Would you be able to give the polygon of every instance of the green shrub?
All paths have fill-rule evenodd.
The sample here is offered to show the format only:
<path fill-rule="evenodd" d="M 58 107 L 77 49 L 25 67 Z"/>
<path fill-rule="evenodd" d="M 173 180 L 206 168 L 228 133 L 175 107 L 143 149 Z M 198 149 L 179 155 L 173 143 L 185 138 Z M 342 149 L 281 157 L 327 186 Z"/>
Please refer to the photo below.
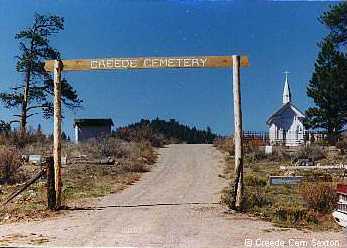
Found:
<path fill-rule="evenodd" d="M 329 183 L 317 182 L 315 183 L 303 183 L 299 188 L 299 192 L 306 204 L 308 208 L 322 213 L 328 213 L 334 210 L 336 206 L 338 200 L 338 196 L 335 190 L 334 184 Z"/>

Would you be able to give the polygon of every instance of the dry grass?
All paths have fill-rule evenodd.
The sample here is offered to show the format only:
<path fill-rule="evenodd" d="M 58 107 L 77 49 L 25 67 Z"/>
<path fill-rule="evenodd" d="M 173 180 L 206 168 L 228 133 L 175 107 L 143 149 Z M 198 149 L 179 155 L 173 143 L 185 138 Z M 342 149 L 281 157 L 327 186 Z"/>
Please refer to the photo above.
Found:
<path fill-rule="evenodd" d="M 102 196 L 122 190 L 131 185 L 140 179 L 142 173 L 149 171 L 152 165 L 156 160 L 157 155 L 151 146 L 146 143 L 130 143 L 114 139 L 106 141 L 106 144 L 98 144 L 92 143 L 75 146 L 71 144 L 64 144 L 63 152 L 72 155 L 88 154 L 89 158 L 102 158 L 106 149 L 109 155 L 115 159 L 115 165 L 86 164 L 82 163 L 70 164 L 63 167 L 63 204 L 67 206 L 84 206 L 93 202 L 93 198 Z M 31 219 L 39 219 L 56 215 L 58 213 L 47 210 L 46 184 L 46 180 L 43 179 L 34 184 L 4 208 L 0 208 L 0 224 Z M 20 186 L 20 184 L 12 185 L 0 185 L 0 202 L 3 202 L 10 193 Z M 38 168 L 37 166 L 24 165 L 25 174 L 29 177 L 35 174 Z M 106 146 L 108 142 L 111 146 Z M 35 146 L 31 146 L 31 149 Z"/>
<path fill-rule="evenodd" d="M 100 167 L 100 165 L 82 165 L 78 167 L 74 166 L 75 167 L 66 168 L 65 173 L 70 176 L 64 176 L 63 188 L 64 198 L 64 204 L 68 206 L 74 203 L 75 200 L 79 200 L 85 198 L 92 198 L 104 196 L 108 194 L 117 192 L 131 185 L 140 179 L 141 175 L 140 173 L 130 172 L 125 171 L 121 169 L 109 167 Z"/>
<path fill-rule="evenodd" d="M 1 148 L 0 146 L 0 184 L 13 184 L 13 183 L 22 181 L 26 178 L 20 170 L 23 163 L 21 159 L 20 151 L 15 148 L 10 148 L 2 146 Z"/>
<path fill-rule="evenodd" d="M 5 206 L 0 206 L 0 224 L 8 223 L 33 219 L 39 219 L 56 215 L 57 213 L 47 210 L 46 189 L 45 181 L 41 180 L 41 181 L 36 183 L 20 195 L 16 197 L 14 201 L 10 203 Z M 3 202 L 9 194 L 13 192 L 19 185 L 2 185 L 0 189 L 1 189 L 0 198 L 0 202 Z"/>
<path fill-rule="evenodd" d="M 307 182 L 302 186 L 294 186 L 282 185 L 274 186 L 268 185 L 267 180 L 270 175 L 298 175 L 299 172 L 282 171 L 279 167 L 291 163 L 287 155 L 280 154 L 280 160 L 273 157 L 261 157 L 257 159 L 248 159 L 252 151 L 246 155 L 246 160 L 244 166 L 244 173 L 245 195 L 243 202 L 243 211 L 258 217 L 272 222 L 276 225 L 281 227 L 304 228 L 317 231 L 328 230 L 340 230 L 340 227 L 336 224 L 331 215 L 336 197 L 333 193 L 333 188 L 330 181 L 340 180 L 333 173 L 319 172 L 306 172 L 302 175 L 306 177 Z M 226 164 L 223 177 L 233 181 L 234 162 L 233 157 L 229 155 L 226 158 Z M 224 190 L 221 201 L 227 205 L 231 206 L 232 202 L 230 200 L 233 193 L 232 185 Z M 323 182 L 318 183 L 322 187 L 317 187 L 317 178 L 323 181 L 328 178 L 328 182 Z M 227 145 L 219 144 L 218 149 Z M 312 202 L 315 202 L 315 206 L 312 206 Z M 226 144 L 230 143 L 229 139 Z"/>

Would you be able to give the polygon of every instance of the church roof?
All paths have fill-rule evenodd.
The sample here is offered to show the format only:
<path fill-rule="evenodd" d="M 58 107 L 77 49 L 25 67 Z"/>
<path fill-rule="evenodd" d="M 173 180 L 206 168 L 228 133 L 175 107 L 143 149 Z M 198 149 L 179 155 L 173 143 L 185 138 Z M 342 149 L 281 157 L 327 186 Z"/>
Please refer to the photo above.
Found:
<path fill-rule="evenodd" d="M 290 107 L 299 118 L 305 118 L 304 112 L 303 114 L 293 103 L 289 102 L 285 104 L 280 107 L 282 108 L 279 109 L 270 116 L 266 122 L 267 126 L 268 124 L 269 126 L 273 119 L 279 116 L 286 110 Z"/>

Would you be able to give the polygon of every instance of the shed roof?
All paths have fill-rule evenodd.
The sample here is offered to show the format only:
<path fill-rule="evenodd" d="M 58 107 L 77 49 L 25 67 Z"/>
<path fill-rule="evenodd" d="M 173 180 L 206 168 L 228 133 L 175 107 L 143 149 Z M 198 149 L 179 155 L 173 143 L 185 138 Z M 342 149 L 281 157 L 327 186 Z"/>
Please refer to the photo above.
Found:
<path fill-rule="evenodd" d="M 75 119 L 74 122 L 74 127 L 77 126 L 102 126 L 109 125 L 113 126 L 114 124 L 112 120 L 112 119 L 108 118 L 110 119 Z"/>

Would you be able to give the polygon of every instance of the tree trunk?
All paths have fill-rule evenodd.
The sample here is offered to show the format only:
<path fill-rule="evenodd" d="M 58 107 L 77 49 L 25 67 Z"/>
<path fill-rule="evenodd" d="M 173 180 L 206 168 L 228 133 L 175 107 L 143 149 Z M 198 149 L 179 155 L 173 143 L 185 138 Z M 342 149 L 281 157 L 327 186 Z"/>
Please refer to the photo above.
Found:
<path fill-rule="evenodd" d="M 328 132 L 328 138 L 327 136 L 328 143 L 329 145 L 334 146 L 336 145 L 338 139 L 338 135 L 334 132 Z"/>
<path fill-rule="evenodd" d="M 332 124 L 329 128 L 328 126 L 327 133 L 327 140 L 329 145 L 331 146 L 335 146 L 337 142 L 339 134 L 338 133 L 337 131 L 336 133 L 336 128 L 332 127 L 334 126 Z"/>
<path fill-rule="evenodd" d="M 24 85 L 24 89 L 22 105 L 20 121 L 20 132 L 23 137 L 26 133 L 27 119 L 27 111 L 29 95 L 30 84 L 31 70 L 30 66 L 28 66 L 28 68 L 25 74 Z"/>

